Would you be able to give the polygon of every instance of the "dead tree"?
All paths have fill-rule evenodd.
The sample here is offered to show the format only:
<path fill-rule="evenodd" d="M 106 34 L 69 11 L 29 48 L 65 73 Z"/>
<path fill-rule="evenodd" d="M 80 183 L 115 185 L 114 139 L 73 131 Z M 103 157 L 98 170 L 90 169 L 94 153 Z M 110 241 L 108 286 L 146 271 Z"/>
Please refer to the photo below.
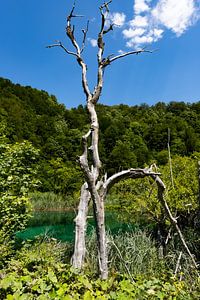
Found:
<path fill-rule="evenodd" d="M 96 225 L 96 230 L 98 249 L 99 272 L 102 279 L 108 278 L 108 268 L 107 245 L 105 226 L 105 216 L 104 205 L 106 196 L 111 187 L 117 182 L 123 179 L 132 178 L 142 178 L 146 176 L 155 176 L 159 175 L 150 169 L 131 169 L 120 172 L 108 178 L 106 176 L 100 177 L 101 163 L 99 155 L 98 143 L 99 139 L 99 125 L 96 110 L 96 105 L 101 95 L 103 84 L 103 76 L 106 68 L 116 61 L 130 55 L 137 55 L 146 52 L 151 52 L 144 49 L 130 51 L 116 56 L 112 55 L 104 57 L 104 52 L 105 44 L 104 37 L 113 30 L 115 24 L 111 24 L 106 28 L 106 16 L 109 11 L 109 5 L 112 0 L 105 3 L 99 7 L 101 19 L 100 29 L 98 35 L 97 44 L 98 48 L 97 59 L 97 82 L 93 91 L 90 90 L 87 78 L 87 65 L 83 58 L 82 54 L 84 50 L 87 38 L 89 22 L 87 24 L 86 29 L 82 30 L 83 34 L 83 40 L 81 45 L 79 45 L 75 36 L 75 28 L 72 24 L 72 19 L 81 16 L 74 14 L 75 6 L 75 2 L 70 13 L 67 18 L 66 34 L 71 43 L 73 50 L 69 50 L 59 41 L 47 48 L 60 47 L 68 54 L 73 56 L 81 68 L 82 80 L 82 85 L 86 98 L 87 109 L 90 117 L 90 129 L 82 138 L 83 153 L 79 158 L 79 162 L 85 178 L 85 182 L 82 187 L 78 212 L 76 220 L 74 253 L 72 259 L 72 264 L 74 268 L 79 269 L 83 268 L 85 253 L 85 236 L 88 207 L 89 201 L 92 200 L 94 217 Z M 163 181 L 159 179 L 158 184 Z"/>

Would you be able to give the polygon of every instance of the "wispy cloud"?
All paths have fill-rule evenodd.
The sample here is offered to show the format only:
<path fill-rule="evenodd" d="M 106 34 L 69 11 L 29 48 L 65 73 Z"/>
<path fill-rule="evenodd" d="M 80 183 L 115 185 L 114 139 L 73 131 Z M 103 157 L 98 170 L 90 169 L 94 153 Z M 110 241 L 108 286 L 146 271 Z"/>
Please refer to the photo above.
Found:
<path fill-rule="evenodd" d="M 117 12 L 113 12 L 115 13 L 108 13 L 106 17 L 106 26 L 109 26 L 109 24 L 113 24 L 120 27 L 124 25 L 125 23 L 126 15 L 123 13 Z"/>
<path fill-rule="evenodd" d="M 135 0 L 133 6 L 133 18 L 127 23 L 127 27 L 123 31 L 123 35 L 125 39 L 127 39 L 126 47 L 137 48 L 142 45 L 155 42 L 162 38 L 166 30 L 170 30 L 176 34 L 176 36 L 180 36 L 191 26 L 199 19 L 200 15 L 199 6 L 200 0 L 159 0 L 155 1 L 147 0 Z"/>
<path fill-rule="evenodd" d="M 88 38 L 88 40 L 90 43 L 92 47 L 97 47 L 97 40 L 92 38 Z"/>

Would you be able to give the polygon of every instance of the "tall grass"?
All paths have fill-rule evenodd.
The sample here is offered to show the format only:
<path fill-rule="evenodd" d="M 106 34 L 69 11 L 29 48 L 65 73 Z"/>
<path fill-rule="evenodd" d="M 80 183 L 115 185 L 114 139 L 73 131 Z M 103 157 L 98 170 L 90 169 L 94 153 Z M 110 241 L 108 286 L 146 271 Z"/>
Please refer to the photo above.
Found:
<path fill-rule="evenodd" d="M 129 232 L 120 232 L 116 235 L 112 235 L 108 231 L 107 235 L 109 263 L 109 267 L 111 271 L 122 273 L 126 273 L 128 275 L 136 276 L 140 274 L 145 273 L 151 275 L 155 275 L 162 269 L 164 264 L 163 260 L 158 258 L 158 252 L 156 247 L 150 236 L 146 232 L 141 230 Z M 87 239 L 87 254 L 86 259 L 87 263 L 87 267 L 92 270 L 97 270 L 97 258 L 96 235 L 94 230 L 91 235 Z"/>
<path fill-rule="evenodd" d="M 147 277 L 170 276 L 174 276 L 178 258 L 180 254 L 180 250 L 169 247 L 167 255 L 160 259 L 158 248 L 148 232 L 143 230 L 136 230 L 129 232 L 119 232 L 118 234 L 114 235 L 108 232 L 107 235 L 108 246 L 109 268 L 111 272 L 125 274 L 132 279 L 143 274 Z M 96 235 L 94 230 L 91 235 L 87 237 L 87 245 L 86 268 L 92 271 L 98 271 L 97 266 L 97 256 Z M 184 278 L 191 281 L 196 277 L 196 272 L 192 267 L 190 258 L 187 254 L 183 253 L 181 259 L 179 267 L 176 276 L 181 279 L 184 273 Z"/>
<path fill-rule="evenodd" d="M 71 199 L 68 199 L 61 195 L 56 194 L 52 192 L 47 192 L 43 193 L 39 192 L 35 192 L 33 193 L 29 194 L 31 203 L 34 211 L 47 211 L 65 210 L 70 208 L 71 204 Z"/>

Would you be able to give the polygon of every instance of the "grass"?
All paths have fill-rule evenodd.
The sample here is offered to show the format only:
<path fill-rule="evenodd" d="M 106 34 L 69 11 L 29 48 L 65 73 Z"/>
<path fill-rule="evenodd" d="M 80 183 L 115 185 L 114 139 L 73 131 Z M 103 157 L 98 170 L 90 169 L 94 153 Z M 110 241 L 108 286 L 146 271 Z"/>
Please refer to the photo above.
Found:
<path fill-rule="evenodd" d="M 73 201 L 70 196 L 66 197 L 65 196 L 56 194 L 52 192 L 47 192 L 43 193 L 39 192 L 35 192 L 28 195 L 30 196 L 30 200 L 34 211 L 59 211 L 68 210 L 72 207 L 73 207 L 72 203 L 75 202 L 73 198 Z"/>

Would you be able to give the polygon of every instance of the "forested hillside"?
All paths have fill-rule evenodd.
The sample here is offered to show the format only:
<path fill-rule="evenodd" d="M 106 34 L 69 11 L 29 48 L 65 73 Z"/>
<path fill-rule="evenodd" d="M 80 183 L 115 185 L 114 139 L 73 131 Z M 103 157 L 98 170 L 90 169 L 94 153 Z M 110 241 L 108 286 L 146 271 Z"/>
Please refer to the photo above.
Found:
<path fill-rule="evenodd" d="M 189 156 L 196 151 L 200 151 L 200 102 L 191 104 L 180 102 L 171 102 L 168 104 L 158 102 L 155 106 L 150 106 L 143 104 L 135 106 L 120 105 L 112 106 L 98 105 L 98 110 L 100 126 L 100 149 L 102 161 L 106 168 L 111 173 L 122 168 L 141 166 L 153 160 L 157 160 L 158 164 L 164 164 L 167 159 L 168 128 L 170 129 L 171 147 L 171 151 L 172 155 L 177 154 L 183 156 Z M 41 149 L 41 156 L 49 161 L 58 159 L 64 163 L 71 165 L 74 164 L 77 157 L 81 152 L 80 141 L 81 135 L 88 127 L 88 118 L 85 107 L 81 105 L 76 108 L 68 109 L 58 102 L 55 96 L 50 95 L 46 92 L 37 90 L 30 87 L 23 87 L 18 84 L 14 84 L 9 80 L 0 78 L 0 112 L 1 128 L 11 143 L 29 140 L 37 148 Z"/>
<path fill-rule="evenodd" d="M 6 139 L 6 143 L 15 147 L 15 143 L 20 143 L 25 140 L 29 141 L 39 153 L 35 162 L 35 166 L 37 185 L 35 189 L 40 192 L 52 192 L 63 195 L 70 195 L 78 200 L 78 195 L 83 179 L 79 165 L 76 161 L 82 150 L 81 145 L 81 137 L 89 129 L 89 121 L 86 108 L 81 105 L 77 108 L 67 109 L 64 105 L 59 104 L 55 96 L 50 95 L 46 92 L 12 83 L 10 80 L 0 78 L 0 129 L 4 144 Z M 143 167 L 154 162 L 160 167 L 165 166 L 168 161 L 168 152 L 167 148 L 168 136 L 168 129 L 170 129 L 170 143 L 172 158 L 178 155 L 179 157 L 190 156 L 194 153 L 193 158 L 200 150 L 200 102 L 191 104 L 180 102 L 172 102 L 168 104 L 160 102 L 153 106 L 149 106 L 145 104 L 130 107 L 126 105 L 107 106 L 100 104 L 97 107 L 100 125 L 100 154 L 102 159 L 103 169 L 108 171 L 109 175 L 117 171 L 131 167 Z M 165 167 L 164 174 L 167 183 L 169 173 Z M 180 176 L 182 180 L 181 186 L 186 186 L 183 180 L 184 176 Z M 185 168 L 183 161 L 181 169 Z M 30 149 L 30 154 L 34 151 Z M 126 196 L 126 200 L 131 197 Z M 189 165 L 193 165 L 192 161 Z"/>

